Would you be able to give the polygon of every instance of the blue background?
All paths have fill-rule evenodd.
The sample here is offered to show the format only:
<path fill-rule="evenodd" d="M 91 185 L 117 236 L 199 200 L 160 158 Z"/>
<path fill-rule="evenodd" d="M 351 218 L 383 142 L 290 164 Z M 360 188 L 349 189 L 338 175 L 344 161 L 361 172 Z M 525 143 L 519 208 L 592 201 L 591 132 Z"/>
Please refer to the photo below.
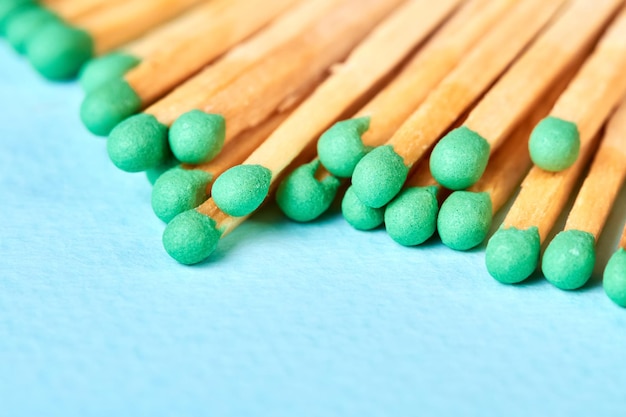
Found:
<path fill-rule="evenodd" d="M 115 169 L 107 158 L 104 140 L 92 137 L 81 126 L 77 115 L 82 94 L 76 84 L 48 84 L 41 79 L 4 44 L 0 45 L 0 307 L 0 416 L 289 416 L 538 415 L 623 416 L 626 409 L 626 311 L 612 304 L 601 289 L 599 272 L 616 244 L 626 211 L 624 191 L 601 243 L 600 265 L 592 282 L 580 292 L 561 292 L 537 275 L 521 286 L 502 286 L 485 273 L 483 247 L 465 254 L 448 250 L 435 238 L 422 247 L 405 248 L 396 244 L 381 230 L 363 234 L 350 228 L 335 211 L 316 223 L 301 225 L 286 221 L 274 207 L 268 207 L 223 240 L 210 262 L 194 267 L 182 267 L 169 258 L 160 245 L 163 226 L 150 211 L 150 187 L 143 174 L 130 175 Z"/>

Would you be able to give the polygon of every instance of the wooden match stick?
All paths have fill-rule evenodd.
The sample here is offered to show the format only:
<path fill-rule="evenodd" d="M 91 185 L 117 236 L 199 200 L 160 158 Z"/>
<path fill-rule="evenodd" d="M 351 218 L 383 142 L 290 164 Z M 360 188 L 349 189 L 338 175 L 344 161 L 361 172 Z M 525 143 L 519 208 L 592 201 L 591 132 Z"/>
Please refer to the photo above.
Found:
<path fill-rule="evenodd" d="M 548 28 L 542 36 L 523 54 L 474 108 L 461 127 L 448 132 L 435 146 L 430 162 L 432 173 L 439 183 L 452 190 L 459 190 L 467 188 L 476 182 L 484 172 L 490 153 L 496 150 L 513 129 L 528 113 L 553 83 L 563 75 L 580 56 L 585 56 L 595 40 L 622 3 L 622 0 L 606 0 L 590 2 L 586 0 L 577 0 L 568 6 L 559 18 L 558 23 Z"/>
<path fill-rule="evenodd" d="M 276 185 L 279 177 L 305 149 L 314 147 L 314 139 L 326 128 L 373 88 L 401 62 L 403 58 L 443 20 L 457 7 L 458 1 L 441 1 L 435 8 L 426 1 L 411 1 L 403 4 L 374 29 L 369 36 L 355 48 L 345 62 L 334 70 L 333 74 L 327 79 L 272 134 L 244 163 L 225 172 L 213 183 L 212 198 L 204 204 L 215 205 L 230 216 L 242 217 L 251 214 L 266 198 L 270 189 Z M 195 245 L 163 238 L 168 253 L 183 263 L 194 263 L 203 260 L 209 254 L 197 250 Z M 176 235 L 180 234 L 182 229 L 189 226 L 191 234 L 194 221 L 181 222 L 177 217 L 168 226 L 177 230 Z M 217 235 L 206 233 L 207 242 Z M 380 53 L 385 50 L 385 60 L 380 60 Z M 331 27 L 337 24 L 328 22 Z M 198 211 L 194 216 L 201 215 Z M 173 233 L 166 230 L 166 234 Z"/>
<path fill-rule="evenodd" d="M 434 144 L 437 140 L 484 92 L 550 20 L 562 5 L 562 1 L 548 1 L 534 0 L 517 3 L 512 11 L 502 18 L 450 74 L 434 89 L 420 106 L 403 124 L 386 144 L 375 149 L 362 158 L 355 168 L 352 179 L 352 185 L 355 193 L 364 204 L 371 207 L 381 207 L 388 203 L 400 190 L 406 180 L 409 168 L 421 158 Z"/>
<path fill-rule="evenodd" d="M 626 307 L 626 227 L 625 225 L 617 250 L 610 259 L 604 271 L 603 280 L 603 286 L 606 293 L 609 298 L 618 305 L 622 307 Z"/>
<path fill-rule="evenodd" d="M 584 285 L 591 276 L 595 263 L 595 246 L 626 177 L 626 101 L 623 101 L 615 113 L 609 120 L 604 137 L 601 142 L 590 168 L 569 214 L 563 231 L 556 235 L 545 250 L 542 262 L 542 270 L 547 280 L 559 288 L 568 290 L 577 289 Z"/>
<path fill-rule="evenodd" d="M 326 211 L 334 199 L 340 183 L 335 177 L 346 178 L 351 176 L 355 166 L 371 147 L 385 143 L 428 94 L 454 67 L 481 36 L 490 28 L 492 24 L 515 4 L 510 1 L 475 0 L 466 4 L 451 17 L 415 55 L 396 77 L 354 116 L 355 120 L 339 122 L 322 135 L 317 146 L 319 158 L 312 161 L 294 170 L 293 174 L 286 177 L 276 194 L 278 205 L 289 218 L 302 222 L 313 220 Z"/>
<path fill-rule="evenodd" d="M 196 8 L 157 31 L 141 43 L 135 44 L 133 50 L 142 54 L 141 62 L 125 74 L 122 80 L 115 79 L 97 87 L 86 96 L 81 107 L 81 118 L 88 129 L 96 134 L 105 135 L 122 120 L 152 103 L 201 69 L 213 60 L 261 28 L 295 2 L 295 0 L 267 0 L 260 10 L 256 10 L 257 0 L 213 0 Z M 120 114 L 120 102 L 133 105 Z"/>
<path fill-rule="evenodd" d="M 374 0 L 344 0 L 339 3 L 334 2 L 322 20 L 315 20 L 302 28 L 290 39 L 279 43 L 264 56 L 257 56 L 244 72 L 234 79 L 231 74 L 226 76 L 229 82 L 216 91 L 197 91 L 193 99 L 183 99 L 175 105 L 177 111 L 174 115 L 167 109 L 158 115 L 169 121 L 194 109 L 223 116 L 226 121 L 226 143 L 243 131 L 261 122 L 287 101 L 307 90 L 322 77 L 330 66 L 343 59 L 360 40 L 366 36 L 367 32 L 395 8 L 401 0 L 386 1 Z M 168 141 L 176 157 L 183 162 L 189 162 L 188 157 L 212 154 L 214 140 L 211 135 L 189 143 L 172 134 L 167 138 L 167 125 L 153 115 L 143 114 L 129 118 L 118 126 L 111 134 L 107 143 L 109 155 L 116 166 L 124 170 L 136 171 L 151 168 L 151 164 L 160 163 L 169 152 Z M 195 84 L 203 82 L 205 73 L 190 81 Z M 220 75 L 223 67 L 216 68 Z"/>

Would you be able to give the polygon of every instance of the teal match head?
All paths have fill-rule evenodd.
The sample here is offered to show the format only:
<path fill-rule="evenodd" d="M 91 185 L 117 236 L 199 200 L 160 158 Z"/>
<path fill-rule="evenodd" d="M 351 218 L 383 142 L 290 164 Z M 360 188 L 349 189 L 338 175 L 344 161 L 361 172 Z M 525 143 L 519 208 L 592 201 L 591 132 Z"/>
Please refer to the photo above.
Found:
<path fill-rule="evenodd" d="M 618 305 L 622 307 L 626 307 L 626 250 L 623 248 L 619 248 L 618 251 L 613 254 L 606 266 L 603 277 L 603 286 L 606 293 L 609 298 Z"/>
<path fill-rule="evenodd" d="M 155 167 L 146 170 L 146 176 L 150 184 L 154 185 L 160 176 L 169 170 L 180 165 L 179 161 L 171 155 L 165 162 Z"/>
<path fill-rule="evenodd" d="M 430 159 L 430 167 L 433 177 L 443 186 L 452 190 L 461 190 L 469 187 L 477 182 L 484 172 L 489 159 L 490 145 L 483 137 L 465 126 L 460 127 L 452 130 L 443 137 L 433 149 Z"/>
<path fill-rule="evenodd" d="M 112 162 L 120 169 L 129 172 L 138 172 L 157 167 L 166 162 L 171 155 L 167 141 L 167 127 L 157 121 L 154 116 L 147 114 L 140 114 L 129 118 L 117 126 L 112 132 L 107 141 L 107 151 Z"/>
<path fill-rule="evenodd" d="M 225 136 L 225 120 L 223 116 L 216 114 L 208 114 L 199 110 L 192 110 L 180 116 L 172 125 L 169 132 L 169 140 L 170 146 L 175 157 L 183 163 L 196 164 L 207 162 L 214 158 L 221 150 L 224 144 Z"/>
<path fill-rule="evenodd" d="M 44 8 L 36 5 L 28 7 L 21 7 L 9 16 L 5 25 L 5 29 L 6 37 L 9 42 L 17 52 L 22 54 L 26 52 L 26 46 L 28 42 L 42 27 L 51 22 L 58 22 L 58 18 L 55 14 Z"/>
<path fill-rule="evenodd" d="M 587 232 L 576 230 L 566 230 L 557 234 L 547 247 L 543 255 L 541 268 L 544 275 L 547 280 L 558 288 L 565 290 L 572 290 L 582 287 L 588 280 L 591 276 L 595 263 L 596 256 L 595 251 L 595 239 L 593 235 Z"/>
<path fill-rule="evenodd" d="M 491 276 L 502 283 L 511 284 L 522 282 L 536 270 L 539 260 L 541 242 L 539 232 L 536 227 L 531 227 L 523 230 L 512 227 L 510 228 L 501 228 L 492 236 L 487 245 L 486 252 L 486 267 Z"/>
<path fill-rule="evenodd" d="M 61 22 L 52 21 L 45 25 L 30 38 L 26 46 L 26 54 L 30 62 L 37 71 L 45 77 L 51 80 L 66 80 L 76 77 L 81 67 L 93 56 L 94 50 L 93 40 L 89 34 L 82 30 L 68 26 Z"/>
<path fill-rule="evenodd" d="M 211 193 L 213 200 L 220 210 L 231 216 L 237 217 L 246 216 L 256 210 L 263 202 L 268 195 L 272 177 L 272 174 L 270 170 L 260 165 L 239 165 L 229 169 L 219 176 L 215 181 L 212 188 Z"/>
<path fill-rule="evenodd" d="M 6 29 L 5 25 L 10 18 L 12 14 L 19 11 L 19 9 L 24 8 L 31 7 L 37 3 L 33 0 L 4 0 L 0 2 L 0 35 L 6 35 Z"/>
<path fill-rule="evenodd" d="M 306 222 L 314 220 L 326 211 L 332 203 L 342 182 L 335 177 L 330 175 L 320 181 L 314 176 L 320 164 L 319 160 L 314 161 L 303 165 L 297 168 L 282 181 L 277 191 L 276 198 L 277 203 L 280 208 L 287 217 L 293 220 L 301 222 Z"/>
<path fill-rule="evenodd" d="M 165 249 L 170 256 L 180 263 L 190 265 L 198 263 L 206 259 L 213 253 L 216 248 L 222 233 L 218 229 L 215 221 L 211 218 L 200 213 L 195 210 L 188 210 L 176 216 L 166 227 L 163 234 L 162 241 Z"/>
<path fill-rule="evenodd" d="M 362 203 L 370 207 L 377 208 L 382 207 L 388 203 L 398 194 L 407 178 L 409 170 L 405 164 L 402 157 L 397 154 L 391 146 L 387 145 L 376 148 L 362 158 L 355 168 L 352 179 L 352 185 L 354 192 Z"/>
<path fill-rule="evenodd" d="M 392 239 L 398 243 L 405 246 L 414 246 L 423 243 L 433 235 L 436 229 L 437 212 L 439 208 L 437 198 L 438 187 L 431 186 L 429 187 L 411 187 L 404 190 L 391 202 L 387 206 L 384 213 L 384 221 L 386 230 Z"/>
<path fill-rule="evenodd" d="M 530 136 L 529 145 L 529 150 L 531 158 L 534 164 L 547 171 L 557 172 L 572 166 L 578 157 L 580 149 L 580 136 L 576 124 L 559 118 L 548 116 L 538 123 L 533 130 Z"/>
<path fill-rule="evenodd" d="M 120 79 L 131 69 L 140 63 L 140 59 L 132 55 L 122 52 L 116 52 L 95 58 L 86 63 L 82 68 L 79 75 L 79 83 L 86 93 L 92 92 L 102 85 L 110 81 Z"/>
<path fill-rule="evenodd" d="M 440 238 L 445 245 L 453 249 L 462 251 L 470 249 L 482 243 L 485 239 L 491 226 L 492 216 L 492 202 L 489 194 L 484 192 L 478 193 L 466 191 L 454 191 L 444 202 L 441 207 L 437 221 L 437 226 Z"/>
<path fill-rule="evenodd" d="M 380 208 L 374 208 L 364 205 L 355 194 L 352 186 L 347 189 L 342 201 L 341 207 L 343 216 L 348 223 L 357 230 L 370 230 L 379 227 L 384 222 L 384 207 Z"/>
<path fill-rule="evenodd" d="M 151 201 L 154 213 L 163 221 L 167 223 L 171 221 L 176 215 L 199 206 L 208 198 L 207 187 L 212 179 L 212 175 L 202 170 L 184 169 L 180 167 L 175 167 L 166 172 L 156 181 L 152 190 Z"/>
<path fill-rule="evenodd" d="M 370 117 L 362 117 L 338 122 L 325 132 L 321 136 L 317 144 L 317 149 L 319 158 L 326 169 L 336 177 L 345 178 L 351 177 L 354 170 L 357 164 L 370 149 L 363 144 L 361 138 L 363 134 L 369 127 L 370 121 Z"/>
<path fill-rule="evenodd" d="M 142 106 L 141 99 L 128 83 L 122 79 L 108 82 L 88 93 L 81 104 L 80 115 L 82 121 L 89 131 L 96 135 L 103 136 L 107 135 L 119 124 L 123 121 L 139 111 Z"/>

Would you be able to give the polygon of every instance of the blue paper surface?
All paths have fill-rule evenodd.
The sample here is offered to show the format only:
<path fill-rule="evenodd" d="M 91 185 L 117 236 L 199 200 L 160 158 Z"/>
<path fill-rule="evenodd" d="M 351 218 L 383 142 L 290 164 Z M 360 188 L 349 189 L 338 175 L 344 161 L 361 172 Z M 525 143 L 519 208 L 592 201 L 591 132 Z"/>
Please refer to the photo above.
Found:
<path fill-rule="evenodd" d="M 83 94 L 76 84 L 47 84 L 3 43 L 0 47 L 0 255 L 0 416 L 393 416 L 438 415 L 491 416 L 623 416 L 626 405 L 626 311 L 612 304 L 604 294 L 598 274 L 614 248 L 626 214 L 624 191 L 601 243 L 597 276 L 581 291 L 563 293 L 538 276 L 519 286 L 502 286 L 485 271 L 483 247 L 468 253 L 453 252 L 435 239 L 418 248 L 404 248 L 394 243 L 382 230 L 366 233 L 354 231 L 335 212 L 310 225 L 286 221 L 274 207 L 268 207 L 224 239 L 209 262 L 193 267 L 180 266 L 161 249 L 162 223 L 151 213 L 149 185 L 143 174 L 126 174 L 114 168 L 107 158 L 104 140 L 89 135 L 79 122 L 78 109 Z"/>

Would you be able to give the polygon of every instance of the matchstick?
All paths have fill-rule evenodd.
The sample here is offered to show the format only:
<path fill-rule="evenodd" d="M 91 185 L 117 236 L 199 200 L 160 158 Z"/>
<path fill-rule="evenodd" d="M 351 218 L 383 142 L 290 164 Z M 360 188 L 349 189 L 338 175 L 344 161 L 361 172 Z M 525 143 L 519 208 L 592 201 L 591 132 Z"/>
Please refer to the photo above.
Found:
<path fill-rule="evenodd" d="M 464 189 L 475 183 L 484 171 L 490 154 L 497 149 L 514 128 L 538 102 L 548 88 L 568 70 L 576 60 L 587 54 L 590 47 L 623 2 L 616 0 L 605 0 L 590 2 L 586 0 L 577 0 L 567 7 L 559 18 L 559 22 L 548 28 L 545 32 L 512 66 L 472 110 L 462 126 L 447 133 L 437 144 L 433 150 L 430 161 L 432 174 L 440 184 L 449 189 L 458 190 Z"/>
<path fill-rule="evenodd" d="M 304 222 L 313 220 L 326 211 L 334 199 L 340 184 L 339 178 L 347 178 L 351 176 L 356 164 L 372 147 L 382 144 L 393 134 L 428 94 L 454 67 L 481 36 L 490 28 L 492 24 L 515 4 L 511 1 L 474 0 L 466 4 L 445 22 L 443 26 L 424 47 L 420 49 L 398 75 L 350 120 L 339 122 L 321 136 L 317 146 L 319 157 L 297 169 L 283 181 L 276 194 L 276 201 L 285 215 L 293 220 Z"/>
<path fill-rule="evenodd" d="M 357 46 L 343 64 L 313 92 L 243 164 L 230 169 L 220 176 L 213 185 L 211 198 L 202 207 L 213 205 L 229 216 L 240 217 L 249 215 L 265 200 L 270 190 L 276 186 L 281 175 L 307 148 L 314 148 L 314 139 L 326 128 L 373 88 L 376 84 L 392 71 L 420 40 L 427 36 L 457 5 L 456 1 L 441 1 L 434 7 L 426 1 L 411 1 L 400 6 L 376 27 L 367 38 Z M 165 239 L 170 227 L 177 231 L 176 237 L 188 232 L 196 235 L 193 229 L 195 220 L 179 216 L 189 216 L 187 212 L 178 216 L 169 224 L 164 235 L 164 243 L 167 251 L 181 263 L 197 263 L 209 255 L 196 250 L 196 245 L 185 239 Z M 214 243 L 210 243 L 216 234 L 207 232 L 202 247 L 214 247 Z M 380 50 L 385 50 L 385 60 L 380 59 Z M 199 207 L 194 216 L 202 215 Z M 361 7 L 366 3 L 360 2 Z"/>
<path fill-rule="evenodd" d="M 617 250 L 611 257 L 605 268 L 603 278 L 603 286 L 606 293 L 609 298 L 618 305 L 622 307 L 626 307 L 626 228 L 625 226 Z"/>
<path fill-rule="evenodd" d="M 295 2 L 295 0 L 275 0 L 265 1 L 263 7 L 257 10 L 258 1 L 254 0 L 214 0 L 192 10 L 185 15 L 157 31 L 150 39 L 135 47 L 137 50 L 146 49 L 150 51 L 135 67 L 131 69 L 120 79 L 116 78 L 95 88 L 87 94 L 81 106 L 81 118 L 86 127 L 94 134 L 105 135 L 122 120 L 151 104 L 200 70 L 216 58 L 261 28 Z M 121 113 L 120 102 L 134 104 Z M 166 44 L 167 48 L 155 48 L 154 44 Z M 115 58 L 107 64 L 116 66 Z M 116 55 L 124 61 L 124 56 Z"/>
<path fill-rule="evenodd" d="M 600 144 L 593 161 L 569 214 L 563 231 L 557 234 L 547 247 L 543 255 L 541 267 L 546 279 L 560 289 L 571 290 L 579 288 L 585 284 L 591 276 L 595 263 L 595 246 L 626 177 L 626 99 L 619 107 L 614 115 L 608 121 L 605 135 Z"/>
<path fill-rule="evenodd" d="M 232 79 L 232 73 L 224 76 L 230 81 L 224 88 L 218 81 L 217 92 L 211 89 L 196 91 L 194 96 L 176 102 L 174 112 L 169 106 L 159 115 L 160 119 L 144 114 L 131 117 L 116 127 L 112 132 L 107 143 L 109 155 L 116 166 L 124 170 L 141 170 L 150 168 L 153 163 L 162 161 L 170 145 L 172 150 L 184 148 L 191 154 L 209 154 L 211 138 L 206 138 L 192 143 L 181 144 L 178 138 L 167 133 L 166 123 L 193 109 L 222 115 L 226 121 L 226 143 L 242 131 L 254 126 L 264 120 L 287 100 L 292 100 L 319 80 L 330 66 L 344 58 L 375 24 L 384 18 L 401 0 L 381 2 L 377 0 L 346 0 L 335 4 L 323 19 L 313 22 L 307 27 L 303 27 L 293 38 L 281 43 L 265 57 L 256 55 L 254 61 L 239 77 Z M 197 86 L 204 82 L 206 74 L 191 82 Z M 175 156 L 183 162 L 188 162 L 186 156 L 174 152 Z M 224 66 L 215 69 L 220 79 Z M 155 131 L 157 135 L 145 135 Z M 360 13 L 353 13 L 357 7 Z"/>
<path fill-rule="evenodd" d="M 356 166 L 352 178 L 352 185 L 355 193 L 364 204 L 374 208 L 384 206 L 399 192 L 407 177 L 410 167 L 420 159 L 434 144 L 437 140 L 484 92 L 550 20 L 562 5 L 563 1 L 548 1 L 534 0 L 518 2 L 470 52 L 463 60 L 429 95 L 416 111 L 409 117 L 384 146 L 379 146 L 363 157 Z"/>
<path fill-rule="evenodd" d="M 94 56 L 100 55 L 134 39 L 149 30 L 176 16 L 192 6 L 204 0 L 128 0 L 114 4 L 112 7 L 103 6 L 77 18 L 72 22 L 51 22 L 45 25 L 30 38 L 26 46 L 26 54 L 31 64 L 45 77 L 52 80 L 70 79 L 76 76 L 82 65 Z"/>

